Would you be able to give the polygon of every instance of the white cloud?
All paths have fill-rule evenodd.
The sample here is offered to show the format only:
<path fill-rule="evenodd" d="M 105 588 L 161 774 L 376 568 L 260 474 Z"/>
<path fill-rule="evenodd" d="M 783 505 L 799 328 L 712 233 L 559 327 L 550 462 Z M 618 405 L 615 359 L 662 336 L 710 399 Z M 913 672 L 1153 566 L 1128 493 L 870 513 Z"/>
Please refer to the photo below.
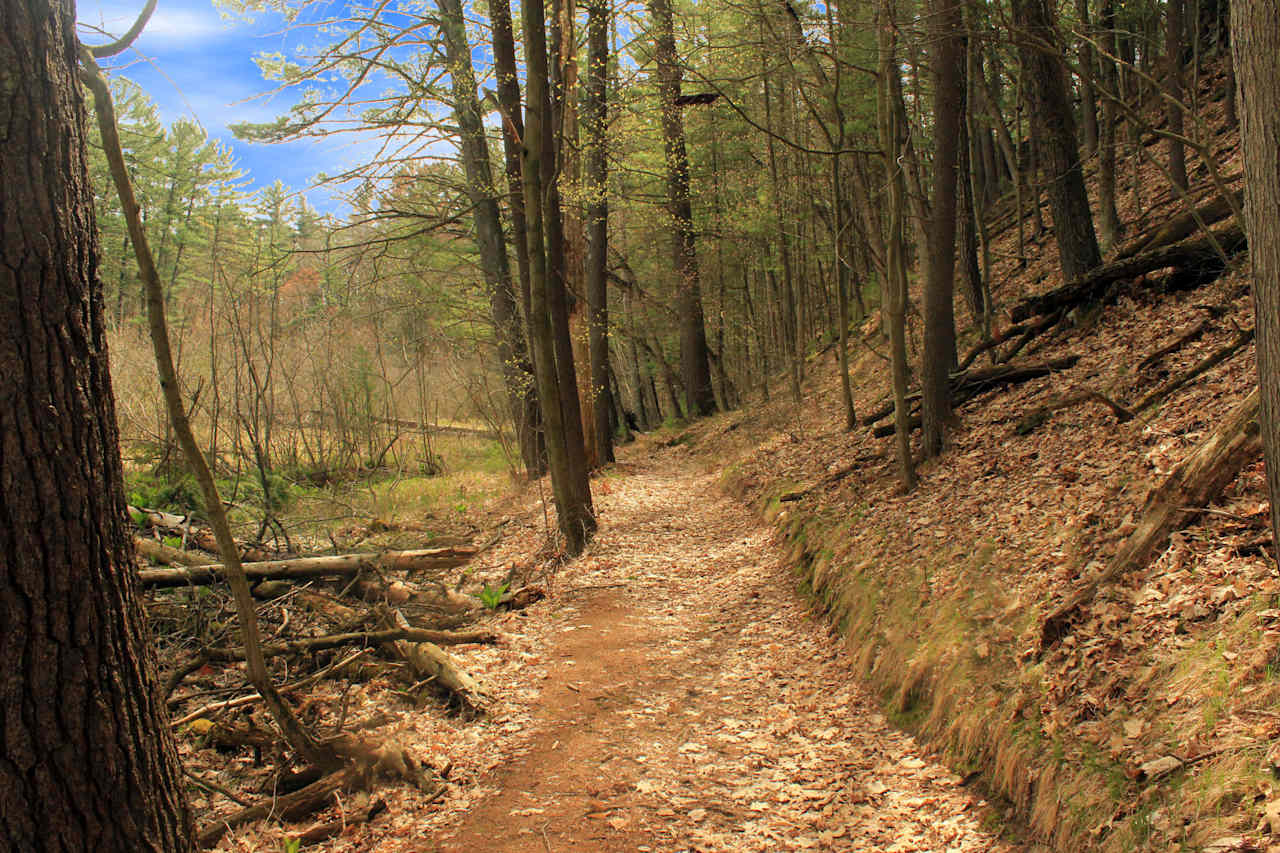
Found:
<path fill-rule="evenodd" d="M 207 38 L 229 32 L 233 25 L 231 21 L 225 21 L 211 9 L 204 10 L 186 9 L 165 9 L 162 5 L 147 25 L 144 35 L 150 39 L 170 41 L 184 41 Z"/>
<path fill-rule="evenodd" d="M 208 2 L 184 4 L 171 0 L 167 3 L 161 2 L 145 28 L 138 42 L 139 48 L 145 51 L 148 46 L 155 48 L 208 39 L 230 34 L 236 23 L 223 19 Z M 116 36 L 125 33 L 143 7 L 140 2 L 136 7 L 112 2 L 87 2 L 79 5 L 79 20 L 90 27 L 103 29 Z"/>

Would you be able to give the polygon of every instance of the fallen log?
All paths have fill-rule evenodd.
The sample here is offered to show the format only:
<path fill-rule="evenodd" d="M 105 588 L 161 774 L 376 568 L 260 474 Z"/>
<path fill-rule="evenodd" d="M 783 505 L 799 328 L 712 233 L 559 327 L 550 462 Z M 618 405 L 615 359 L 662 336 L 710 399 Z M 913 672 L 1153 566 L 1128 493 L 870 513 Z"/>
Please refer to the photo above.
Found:
<path fill-rule="evenodd" d="M 1201 226 L 1213 226 L 1233 213 L 1235 209 L 1243 207 L 1243 189 L 1228 196 L 1218 195 L 1192 212 L 1187 212 L 1166 221 L 1158 228 L 1128 243 L 1118 250 L 1115 260 L 1129 258 L 1160 247 L 1170 245 L 1188 237 L 1200 230 Z"/>
<path fill-rule="evenodd" d="M 1023 324 L 1014 324 L 987 338 L 978 342 L 961 358 L 958 366 L 958 370 L 967 370 L 980 355 L 996 347 L 1010 339 L 1025 332 L 1027 327 Z"/>
<path fill-rule="evenodd" d="M 973 395 L 1005 385 L 1021 383 L 1073 367 L 1079 360 L 1079 355 L 1069 355 L 1044 362 L 1021 364 L 1007 364 L 976 370 L 971 370 L 953 380 L 953 393 L 957 395 L 968 391 Z"/>
<path fill-rule="evenodd" d="M 377 799 L 366 808 L 345 814 L 340 818 L 332 821 L 319 823 L 300 833 L 288 835 L 290 839 L 302 846 L 318 843 L 336 837 L 344 832 L 349 827 L 369 822 L 387 809 L 384 799 Z"/>
<path fill-rule="evenodd" d="M 437 645 L 429 641 L 415 643 L 401 640 L 392 643 L 397 652 L 408 662 L 419 679 L 433 683 L 457 697 L 461 703 L 478 712 L 484 712 L 489 704 L 489 691 L 476 679 L 467 672 L 460 662 Z M 395 611 L 393 618 L 399 629 L 404 630 L 409 624 L 401 612 Z"/>
<path fill-rule="evenodd" d="M 1200 443 L 1147 498 L 1140 522 L 1107 565 L 1044 619 L 1041 634 L 1041 649 L 1048 648 L 1067 634 L 1071 621 L 1082 607 L 1093 600 L 1102 586 L 1128 572 L 1145 566 L 1154 552 L 1171 534 L 1195 517 L 1235 479 L 1241 469 L 1260 455 L 1262 448 L 1258 424 L 1259 392 L 1255 390 L 1224 419 L 1218 428 Z"/>
<path fill-rule="evenodd" d="M 818 490 L 839 482 L 862 468 L 864 464 L 876 460 L 883 459 L 882 454 L 875 452 L 861 454 L 851 463 L 831 472 L 812 484 L 786 492 L 778 497 L 779 502 L 795 502 Z"/>
<path fill-rule="evenodd" d="M 153 509 L 128 505 L 127 509 L 132 517 L 145 521 L 146 525 L 161 529 L 178 531 L 186 534 L 190 529 L 190 516 L 175 514 Z"/>
<path fill-rule="evenodd" d="M 401 571 L 409 572 L 450 568 L 463 565 L 474 556 L 474 549 L 448 547 L 422 550 L 377 552 L 244 563 L 245 575 L 251 582 L 270 579 L 286 579 L 295 580 L 319 577 L 340 577 L 354 575 L 366 570 Z M 214 565 L 142 570 L 137 574 L 144 588 L 161 588 L 191 585 L 209 585 L 222 580 L 222 566 Z"/>
<path fill-rule="evenodd" d="M 877 438 L 881 438 L 894 435 L 896 431 L 896 426 L 893 422 L 873 428 L 872 435 Z M 914 415 L 908 418 L 908 432 L 913 432 L 921 427 L 923 418 L 919 415 Z"/>
<path fill-rule="evenodd" d="M 1009 349 L 995 358 L 996 364 L 1005 364 L 1011 361 L 1016 356 L 1034 339 L 1058 325 L 1065 316 L 1067 312 L 1060 311 L 1045 316 L 1025 328 Z"/>
<path fill-rule="evenodd" d="M 135 536 L 133 542 L 136 553 L 153 563 L 174 566 L 207 566 L 212 565 L 217 561 L 200 553 L 178 549 L 145 537 Z"/>
<path fill-rule="evenodd" d="M 987 368 L 960 371 L 952 374 L 950 379 L 954 406 L 986 390 L 1006 384 L 1015 384 L 1072 367 L 1078 360 L 1080 356 L 1071 355 L 1046 362 L 1014 365 L 1002 364 Z M 874 410 L 863 419 L 864 425 L 870 425 L 894 413 L 894 404 L 890 402 Z M 907 395 L 907 403 L 914 403 L 920 399 L 921 393 L 917 391 Z M 878 437 L 882 436 L 881 427 L 872 432 Z"/>
<path fill-rule="evenodd" d="M 891 399 L 870 412 L 862 418 L 863 425 L 869 426 L 893 414 L 895 405 Z M 919 401 L 921 397 L 921 392 L 917 390 L 908 394 L 905 401 L 910 405 Z"/>
<path fill-rule="evenodd" d="M 1021 322 L 1035 316 L 1050 314 L 1092 303 L 1102 298 L 1113 284 L 1165 268 L 1194 269 L 1221 262 L 1218 245 L 1230 256 L 1246 248 L 1246 236 L 1242 227 L 1234 223 L 1212 234 L 1152 250 L 1139 255 L 1111 262 L 1046 293 L 1022 300 L 1011 308 L 1009 314 L 1013 322 Z"/>

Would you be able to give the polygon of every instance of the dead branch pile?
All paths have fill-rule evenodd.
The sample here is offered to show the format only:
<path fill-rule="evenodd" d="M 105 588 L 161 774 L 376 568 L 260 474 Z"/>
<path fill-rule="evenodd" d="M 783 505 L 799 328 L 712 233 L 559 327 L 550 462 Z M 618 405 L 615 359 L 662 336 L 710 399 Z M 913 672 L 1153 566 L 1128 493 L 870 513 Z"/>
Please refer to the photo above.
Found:
<path fill-rule="evenodd" d="M 289 743 L 262 710 L 263 696 L 246 683 L 241 663 L 247 657 L 235 625 L 234 610 L 216 553 L 205 553 L 194 547 L 209 540 L 186 516 L 130 507 L 141 529 L 135 536 L 140 581 L 160 649 L 165 693 L 179 736 L 206 764 L 188 777 L 196 788 L 242 807 L 234 813 L 221 813 L 201 829 L 201 844 L 211 847 L 229 830 L 266 817 L 299 822 L 356 791 L 363 797 L 379 777 L 407 782 L 422 789 L 428 798 L 443 796 L 447 769 L 435 769 L 373 731 L 397 719 L 380 706 L 373 718 L 360 719 L 332 695 L 346 696 L 354 685 L 377 680 L 407 700 L 406 713 L 434 701 L 447 713 L 484 714 L 492 698 L 482 679 L 446 647 L 501 642 L 501 633 L 482 623 L 491 609 L 517 609 L 541 598 L 540 587 L 519 586 L 514 565 L 486 583 L 463 569 L 481 549 L 455 546 L 405 551 L 377 551 L 319 556 L 267 554 L 261 548 L 237 543 L 239 550 L 274 558 L 243 563 L 265 629 L 261 650 L 281 694 L 288 695 L 310 727 L 327 735 L 316 740 L 333 762 L 314 763 L 292 753 Z M 256 790 L 270 794 L 259 802 L 253 790 L 215 781 L 227 765 L 216 753 L 252 755 Z M 373 819 L 387 806 L 369 797 L 367 806 L 346 814 L 346 825 Z M 313 841 L 341 831 L 342 825 L 321 822 L 292 836 Z"/>

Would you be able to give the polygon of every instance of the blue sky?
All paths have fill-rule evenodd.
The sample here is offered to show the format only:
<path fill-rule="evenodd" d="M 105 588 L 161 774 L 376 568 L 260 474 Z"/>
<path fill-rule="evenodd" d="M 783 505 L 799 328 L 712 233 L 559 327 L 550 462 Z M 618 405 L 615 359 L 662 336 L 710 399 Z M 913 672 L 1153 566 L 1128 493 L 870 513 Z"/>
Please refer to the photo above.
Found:
<path fill-rule="evenodd" d="M 280 180 L 296 191 L 306 188 L 318 172 L 337 173 L 360 162 L 371 150 L 370 142 L 358 143 L 349 138 L 299 141 L 272 145 L 252 144 L 234 139 L 228 125 L 238 121 L 266 122 L 286 112 L 293 102 L 290 93 L 258 98 L 273 85 L 263 79 L 252 58 L 259 53 L 293 54 L 303 35 L 289 31 L 280 14 L 256 13 L 253 21 L 226 17 L 208 0 L 160 0 L 155 14 L 131 50 L 104 63 L 113 73 L 126 76 L 138 83 L 156 103 L 166 124 L 182 116 L 195 117 L 212 136 L 231 148 L 240 167 L 246 170 L 254 188 Z M 102 26 L 117 35 L 130 26 L 144 3 L 123 4 L 117 0 L 79 0 L 78 9 L 82 41 L 97 43 L 107 40 L 83 28 Z M 346 207 L 323 188 L 306 193 L 312 204 L 322 210 L 343 213 Z"/>

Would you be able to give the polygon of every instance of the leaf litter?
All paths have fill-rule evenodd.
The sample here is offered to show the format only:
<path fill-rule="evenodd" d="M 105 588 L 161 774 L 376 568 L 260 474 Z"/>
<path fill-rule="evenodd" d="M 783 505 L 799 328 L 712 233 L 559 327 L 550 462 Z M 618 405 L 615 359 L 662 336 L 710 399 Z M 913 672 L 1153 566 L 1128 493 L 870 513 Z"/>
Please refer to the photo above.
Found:
<path fill-rule="evenodd" d="M 498 696 L 490 716 L 467 722 L 426 709 L 402 719 L 395 734 L 404 745 L 453 765 L 446 795 L 431 805 L 410 789 L 386 788 L 387 816 L 312 849 L 335 851 L 726 851 L 837 850 L 957 853 L 1023 849 L 991 834 L 1001 819 L 989 804 L 890 723 L 852 677 L 846 650 L 800 595 L 770 530 L 718 491 L 713 476 L 692 474 L 677 448 L 596 483 L 602 528 L 583 556 L 562 566 L 548 580 L 549 599 L 501 618 L 507 639 L 497 647 L 463 647 L 457 652 Z M 539 531 L 530 524 L 504 541 L 499 559 L 519 559 L 535 547 Z M 228 849 L 250 849 L 269 832 L 261 828 L 230 837 Z"/>

